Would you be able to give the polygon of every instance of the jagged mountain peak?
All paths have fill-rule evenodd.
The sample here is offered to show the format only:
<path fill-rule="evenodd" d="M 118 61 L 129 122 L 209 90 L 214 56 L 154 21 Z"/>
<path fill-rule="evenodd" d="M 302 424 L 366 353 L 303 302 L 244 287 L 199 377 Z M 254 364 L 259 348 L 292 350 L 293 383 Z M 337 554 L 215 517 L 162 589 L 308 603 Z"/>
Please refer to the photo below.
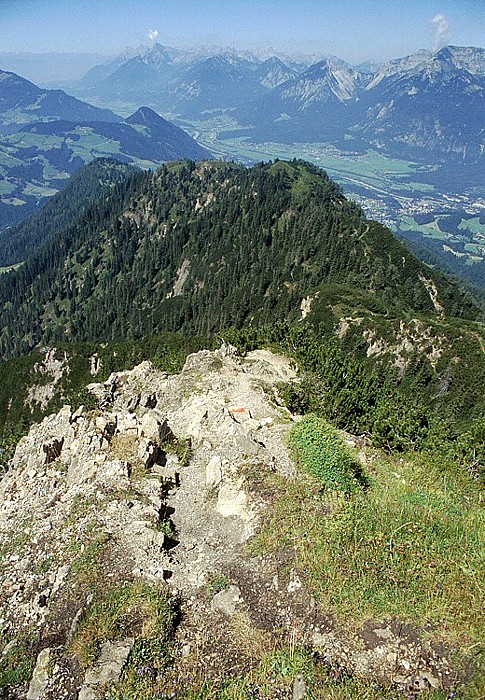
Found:
<path fill-rule="evenodd" d="M 200 71 L 210 69 L 222 70 L 233 69 L 237 70 L 246 69 L 252 69 L 252 64 L 247 59 L 229 52 L 224 52 L 204 59 L 201 63 L 194 67 L 194 70 L 198 70 Z"/>
<path fill-rule="evenodd" d="M 271 56 L 264 60 L 262 65 L 268 67 L 272 67 L 279 66 L 277 67 L 285 66 L 285 64 L 281 58 L 277 56 Z"/>
<path fill-rule="evenodd" d="M 452 51 L 447 46 L 432 56 L 425 62 L 414 69 L 411 73 L 415 75 L 420 75 L 431 80 L 436 80 L 445 82 L 458 76 L 462 76 L 467 73 L 473 79 L 467 68 L 463 65 L 459 67 L 456 65 Z"/>
<path fill-rule="evenodd" d="M 454 65 L 460 69 L 464 69 L 477 76 L 485 76 L 485 48 L 477 47 L 463 47 L 450 45 L 438 51 L 436 55 L 439 56 L 443 53 L 445 55 L 450 57 Z"/>
<path fill-rule="evenodd" d="M 328 56 L 321 59 L 317 62 L 313 64 L 307 69 L 306 74 L 310 75 L 317 72 L 322 71 L 329 70 L 344 69 L 357 72 L 356 69 L 354 69 L 348 64 L 340 58 L 333 56 Z"/>
<path fill-rule="evenodd" d="M 393 59 L 382 66 L 378 70 L 367 85 L 366 89 L 371 90 L 381 83 L 384 79 L 413 69 L 422 64 L 432 56 L 431 52 L 425 50 L 421 50 L 410 55 L 401 58 Z"/>
<path fill-rule="evenodd" d="M 272 89 L 282 84 L 288 80 L 296 78 L 299 73 L 294 68 L 289 66 L 280 58 L 276 56 L 272 56 L 267 59 L 257 67 L 256 72 L 262 85 L 267 88 Z"/>
<path fill-rule="evenodd" d="M 139 58 L 144 62 L 153 67 L 165 67 L 173 63 L 174 54 L 177 52 L 168 47 L 165 47 L 158 43 L 157 42 L 154 46 L 139 54 Z"/>
<path fill-rule="evenodd" d="M 367 90 L 371 90 L 376 87 L 387 78 L 403 76 L 407 74 L 440 75 L 444 76 L 464 70 L 476 76 L 485 76 L 485 49 L 470 47 L 445 46 L 433 53 L 426 50 L 421 50 L 403 58 L 394 59 L 383 65 L 374 75 L 367 86 Z"/>
<path fill-rule="evenodd" d="M 339 59 L 332 57 L 328 57 L 311 66 L 300 76 L 286 83 L 280 87 L 280 92 L 286 97 L 291 96 L 301 101 L 301 109 L 307 109 L 313 105 L 318 105 L 327 101 L 344 102 L 351 99 L 365 79 L 364 75 Z"/>

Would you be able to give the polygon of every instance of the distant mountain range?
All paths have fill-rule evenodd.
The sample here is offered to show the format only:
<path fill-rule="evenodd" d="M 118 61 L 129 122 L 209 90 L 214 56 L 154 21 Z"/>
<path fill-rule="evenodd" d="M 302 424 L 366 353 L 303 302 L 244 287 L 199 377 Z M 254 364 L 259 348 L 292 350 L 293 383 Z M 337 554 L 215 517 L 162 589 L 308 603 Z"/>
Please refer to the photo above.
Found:
<path fill-rule="evenodd" d="M 122 56 L 93 68 L 79 81 L 70 85 L 69 91 L 84 99 L 95 102 L 105 102 L 127 110 L 140 103 L 147 104 L 158 111 L 196 117 L 205 111 L 235 107 L 264 94 L 286 80 L 294 78 L 306 68 L 308 64 L 273 56 L 260 58 L 249 52 L 223 51 L 203 48 L 185 51 L 156 44 L 152 49 L 143 48 L 135 55 Z"/>
<path fill-rule="evenodd" d="M 274 56 L 263 59 L 253 55 L 230 52 L 193 54 L 156 45 L 124 60 L 119 59 L 90 70 L 82 80 L 71 86 L 72 93 L 101 105 L 118 105 L 125 109 L 142 102 L 163 113 L 186 119 L 205 119 L 217 110 L 229 111 L 243 129 L 240 133 L 254 140 L 291 142 L 328 141 L 357 149 L 370 148 L 404 159 L 430 159 L 478 162 L 485 156 L 485 49 L 469 47 L 446 47 L 434 53 L 424 51 L 377 66 L 367 63 L 357 69 L 336 58 L 329 57 L 311 65 Z"/>
<path fill-rule="evenodd" d="M 12 73 L 0 71 L 0 230 L 26 218 L 45 197 L 51 196 L 64 186 L 70 177 L 80 166 L 96 157 L 114 156 L 120 161 L 147 167 L 156 167 L 163 161 L 183 158 L 206 159 L 211 157 L 210 153 L 195 142 L 186 132 L 159 116 L 147 107 L 140 108 L 126 120 L 109 110 L 95 107 L 69 95 L 61 90 L 46 90 Z"/>

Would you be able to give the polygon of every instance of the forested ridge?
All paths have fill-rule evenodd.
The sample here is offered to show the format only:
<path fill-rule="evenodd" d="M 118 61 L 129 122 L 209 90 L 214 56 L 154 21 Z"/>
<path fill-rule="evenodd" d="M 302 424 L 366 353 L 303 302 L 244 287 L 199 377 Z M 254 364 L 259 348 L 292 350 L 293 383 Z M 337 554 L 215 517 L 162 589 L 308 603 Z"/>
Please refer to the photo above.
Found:
<path fill-rule="evenodd" d="M 103 374 L 149 358 L 161 367 L 180 368 L 186 352 L 230 339 L 243 350 L 271 343 L 294 357 L 303 371 L 300 391 L 291 391 L 286 400 L 298 411 L 318 410 L 342 427 L 372 436 L 375 443 L 394 449 L 417 448 L 437 431 L 448 439 L 481 423 L 485 338 L 478 304 L 450 281 L 417 260 L 386 227 L 366 219 L 360 207 L 346 200 L 340 188 L 316 167 L 300 161 L 261 164 L 250 169 L 231 163 L 181 161 L 167 164 L 155 173 L 117 169 L 110 160 L 88 166 L 90 183 L 102 172 L 112 174 L 100 199 L 83 205 L 65 228 L 62 213 L 39 220 L 52 225 L 50 239 L 19 268 L 0 278 L 2 359 L 15 358 L 41 346 L 65 347 L 71 368 L 49 405 L 52 410 L 62 400 L 76 403 L 90 377 L 91 356 L 100 354 Z M 26 408 L 27 387 L 39 382 L 36 355 L 3 363 L 0 408 L 6 430 L 14 433 L 42 413 L 39 407 Z M 109 344 L 101 352 L 100 342 Z"/>
<path fill-rule="evenodd" d="M 137 167 L 109 158 L 99 158 L 86 166 L 72 176 L 66 187 L 45 203 L 37 213 L 29 217 L 26 221 L 0 232 L 0 266 L 7 266 L 23 262 L 27 257 L 35 252 L 58 233 L 62 232 L 71 226 L 73 221 L 81 216 L 84 211 L 110 192 L 116 183 L 137 171 Z"/>
<path fill-rule="evenodd" d="M 442 312 L 476 319 L 478 308 L 446 278 L 431 274 L 429 268 L 415 259 L 385 226 L 367 220 L 359 206 L 346 200 L 340 188 L 316 167 L 299 161 L 261 164 L 249 169 L 230 163 L 199 163 L 185 161 L 166 165 L 154 173 L 135 173 L 113 185 L 110 194 L 85 210 L 70 226 L 58 231 L 45 246 L 31 256 L 22 267 L 0 278 L 0 303 L 2 307 L 1 351 L 4 358 L 28 351 L 38 344 L 65 341 L 113 341 L 163 331 L 180 331 L 207 335 L 226 327 L 284 319 L 294 321 L 300 320 L 302 299 L 317 293 L 321 284 L 336 283 L 367 294 L 371 310 L 394 318 L 411 312 L 438 315 Z"/>

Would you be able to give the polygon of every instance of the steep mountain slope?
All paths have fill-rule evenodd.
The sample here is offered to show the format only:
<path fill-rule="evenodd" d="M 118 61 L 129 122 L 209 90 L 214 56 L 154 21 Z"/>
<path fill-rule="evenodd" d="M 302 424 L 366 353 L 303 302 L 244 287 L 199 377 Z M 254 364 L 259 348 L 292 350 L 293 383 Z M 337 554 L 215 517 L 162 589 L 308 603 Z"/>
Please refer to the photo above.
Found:
<path fill-rule="evenodd" d="M 174 85 L 170 102 L 170 110 L 185 116 L 196 116 L 208 110 L 232 107 L 243 104 L 249 99 L 265 93 L 268 89 L 262 82 L 267 76 L 267 72 L 260 76 L 254 69 L 254 65 L 246 60 L 233 57 L 229 55 L 222 55 L 212 57 L 198 64 L 186 72 L 182 79 Z"/>
<path fill-rule="evenodd" d="M 260 82 L 263 86 L 271 89 L 276 87 L 287 81 L 295 78 L 299 75 L 299 71 L 294 67 L 285 63 L 279 58 L 275 56 L 267 59 L 256 69 L 256 73 Z"/>
<path fill-rule="evenodd" d="M 396 66 L 384 67 L 368 86 L 362 105 L 366 107 L 365 117 L 351 130 L 377 146 L 384 146 L 388 152 L 401 156 L 421 158 L 428 153 L 434 153 L 440 157 L 476 162 L 482 158 L 485 139 L 485 75 L 483 70 L 485 52 L 456 52 L 451 48 L 445 48 L 431 56 L 427 56 L 420 62 L 421 55 L 410 57 Z M 415 57 L 417 65 L 412 65 Z"/>
<path fill-rule="evenodd" d="M 118 66 L 108 79 L 95 82 L 89 87 L 98 104 L 121 105 L 125 110 L 137 100 L 165 113 L 199 121 L 210 118 L 213 110 L 234 110 L 231 114 L 244 129 L 228 132 L 227 136 L 244 136 L 260 142 L 331 142 L 340 147 L 361 151 L 371 148 L 399 158 L 430 163 L 481 164 L 484 151 L 485 49 L 470 47 L 447 47 L 436 52 L 420 51 L 365 72 L 355 69 L 337 58 L 327 57 L 304 70 L 274 55 L 265 60 L 232 52 L 206 51 L 189 55 L 157 45 L 150 50 L 141 52 Z"/>
<path fill-rule="evenodd" d="M 0 134 L 7 134 L 18 130 L 19 125 L 36 121 L 55 119 L 75 121 L 95 121 L 117 122 L 122 118 L 108 110 L 99 108 L 85 103 L 71 96 L 60 90 L 45 90 L 15 74 L 0 70 Z"/>
<path fill-rule="evenodd" d="M 438 315 L 443 312 L 476 314 L 474 306 L 467 307 L 454 285 L 431 274 L 428 268 L 418 262 L 383 225 L 366 221 L 362 209 L 345 199 L 339 188 L 320 170 L 303 162 L 265 164 L 246 169 L 233 164 L 185 162 L 164 166 L 156 174 L 144 173 L 120 184 L 115 193 L 58 235 L 22 267 L 0 279 L 0 300 L 2 312 L 1 346 L 3 354 L 22 352 L 50 339 L 105 339 L 138 336 L 157 330 L 180 330 L 204 333 L 254 320 L 260 322 L 282 318 L 299 319 L 302 300 L 316 292 L 322 283 L 337 282 L 364 291 L 373 310 L 392 316 L 412 311 Z"/>
<path fill-rule="evenodd" d="M 313 65 L 301 75 L 291 81 L 277 87 L 273 94 L 273 99 L 280 103 L 273 108 L 278 114 L 283 108 L 293 114 L 299 112 L 319 111 L 326 105 L 332 105 L 342 103 L 352 99 L 357 93 L 359 88 L 364 84 L 366 77 L 343 62 L 335 58 L 328 58 Z"/>
<path fill-rule="evenodd" d="M 380 66 L 374 73 L 366 88 L 368 90 L 372 89 L 384 79 L 391 76 L 399 75 L 409 70 L 413 70 L 433 56 L 432 53 L 426 50 L 422 50 L 408 56 L 394 59 Z"/>
<path fill-rule="evenodd" d="M 135 174 L 139 169 L 112 159 L 96 159 L 76 172 L 69 181 L 65 188 L 46 202 L 39 212 L 15 227 L 11 227 L 0 233 L 0 267 L 12 265 L 23 261 L 58 232 L 66 229 L 94 203 L 109 193 L 119 181 Z"/>
<path fill-rule="evenodd" d="M 99 67 L 97 72 L 93 70 L 79 83 L 78 88 L 88 98 L 90 93 L 118 103 L 122 101 L 134 104 L 142 104 L 157 105 L 164 104 L 164 93 L 177 75 L 177 66 L 173 63 L 174 52 L 157 44 L 152 49 L 143 51 L 125 61 L 113 63 L 105 67 Z"/>
<path fill-rule="evenodd" d="M 274 89 L 263 99 L 255 99 L 236 110 L 237 119 L 243 124 L 251 125 L 254 129 L 249 135 L 265 140 L 300 141 L 343 139 L 349 124 L 353 122 L 354 106 L 354 99 L 363 87 L 368 77 L 352 68 L 337 58 L 327 58 L 313 65 L 300 75 L 281 84 Z"/>
<path fill-rule="evenodd" d="M 152 110 L 146 107 L 141 107 L 138 111 L 126 119 L 126 123 L 134 127 L 145 139 L 145 153 L 158 161 L 165 160 L 176 160 L 184 157 L 196 160 L 203 160 L 211 157 L 210 153 L 180 128 L 161 117 Z"/>

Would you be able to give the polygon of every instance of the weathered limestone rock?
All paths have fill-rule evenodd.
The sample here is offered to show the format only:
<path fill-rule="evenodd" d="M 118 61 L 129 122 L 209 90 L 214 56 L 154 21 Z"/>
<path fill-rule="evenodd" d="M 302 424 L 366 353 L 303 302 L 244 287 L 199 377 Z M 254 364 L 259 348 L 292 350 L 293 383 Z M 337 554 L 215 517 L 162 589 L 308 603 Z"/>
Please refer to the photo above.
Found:
<path fill-rule="evenodd" d="M 39 700 L 44 692 L 47 686 L 49 678 L 49 669 L 51 661 L 51 648 L 45 648 L 39 653 L 27 694 L 27 700 Z"/>
<path fill-rule="evenodd" d="M 42 378 L 43 381 L 34 384 L 28 389 L 25 403 L 33 409 L 36 403 L 44 410 L 51 399 L 55 396 L 59 383 L 63 376 L 69 374 L 70 370 L 67 354 L 65 351 L 62 358 L 56 357 L 59 354 L 55 348 L 49 348 L 45 353 L 45 357 L 41 361 L 34 364 L 33 371 L 35 377 Z M 46 378 L 51 380 L 46 382 Z"/>
<path fill-rule="evenodd" d="M 142 416 L 139 432 L 140 435 L 155 443 L 160 444 L 173 438 L 173 434 L 166 420 L 161 418 L 154 410 L 150 410 Z"/>
<path fill-rule="evenodd" d="M 249 520 L 248 497 L 242 487 L 244 483 L 244 476 L 237 481 L 226 480 L 222 482 L 219 490 L 216 509 L 222 516 L 226 518 L 234 516 L 240 518 L 245 521 Z"/>
<path fill-rule="evenodd" d="M 141 438 L 138 448 L 138 456 L 141 463 L 143 467 L 147 470 L 151 469 L 157 462 L 159 457 L 160 449 L 157 445 L 155 445 L 147 438 Z"/>
<path fill-rule="evenodd" d="M 49 442 L 43 444 L 42 448 L 45 454 L 45 463 L 46 465 L 50 464 L 54 461 L 60 457 L 63 445 L 64 439 L 54 439 Z"/>
<path fill-rule="evenodd" d="M 135 641 L 132 637 L 126 639 L 112 642 L 108 641 L 102 644 L 99 659 L 93 667 L 86 672 L 83 689 L 82 687 L 79 697 L 87 700 L 91 697 L 95 697 L 95 689 L 110 682 L 117 682 L 120 678 L 122 672 Z"/>
<path fill-rule="evenodd" d="M 180 482 L 180 476 L 178 468 L 173 466 L 168 465 L 164 466 L 156 464 L 153 467 L 151 471 L 152 474 L 160 477 L 161 481 L 166 484 L 173 486 L 179 486 Z"/>
<path fill-rule="evenodd" d="M 206 466 L 205 479 L 206 486 L 210 488 L 214 488 L 218 486 L 222 480 L 223 476 L 223 472 L 222 461 L 218 455 L 213 455 Z"/>
<path fill-rule="evenodd" d="M 211 609 L 214 611 L 219 612 L 228 617 L 232 617 L 236 610 L 237 606 L 241 601 L 241 592 L 239 588 L 231 584 L 226 590 L 223 590 L 214 595 L 211 602 Z"/>
<path fill-rule="evenodd" d="M 292 693 L 292 700 L 303 700 L 306 696 L 306 687 L 304 679 L 300 674 L 294 680 L 293 684 Z"/>

